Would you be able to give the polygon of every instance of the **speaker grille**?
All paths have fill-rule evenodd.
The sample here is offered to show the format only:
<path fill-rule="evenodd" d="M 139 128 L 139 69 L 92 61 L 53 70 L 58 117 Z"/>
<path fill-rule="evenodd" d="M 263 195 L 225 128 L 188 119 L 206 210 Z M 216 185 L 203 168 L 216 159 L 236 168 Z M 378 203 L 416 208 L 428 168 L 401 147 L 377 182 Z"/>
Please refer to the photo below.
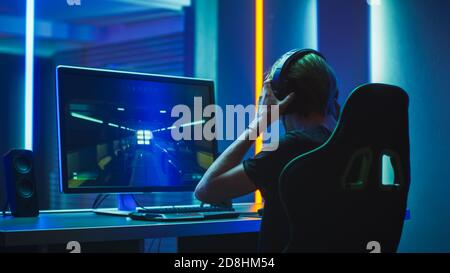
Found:
<path fill-rule="evenodd" d="M 23 155 L 19 155 L 15 157 L 13 161 L 14 169 L 18 172 L 22 174 L 26 174 L 29 173 L 32 167 L 32 163 L 29 157 Z"/>
<path fill-rule="evenodd" d="M 33 181 L 25 177 L 19 180 L 17 186 L 17 191 L 19 195 L 23 198 L 29 198 L 34 195 L 34 190 Z"/>
<path fill-rule="evenodd" d="M 7 198 L 11 212 L 14 217 L 35 217 L 39 215 L 39 205 L 38 203 L 34 172 L 33 155 L 32 151 L 19 149 L 10 150 L 4 157 L 5 177 L 7 194 Z"/>

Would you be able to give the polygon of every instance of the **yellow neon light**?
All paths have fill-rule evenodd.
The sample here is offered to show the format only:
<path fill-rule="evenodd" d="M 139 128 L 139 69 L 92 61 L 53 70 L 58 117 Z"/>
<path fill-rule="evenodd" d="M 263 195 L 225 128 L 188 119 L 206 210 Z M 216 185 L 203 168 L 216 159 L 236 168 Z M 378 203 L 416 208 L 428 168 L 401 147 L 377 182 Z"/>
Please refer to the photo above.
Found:
<path fill-rule="evenodd" d="M 263 84 L 264 74 L 263 69 L 264 37 L 264 28 L 263 24 L 264 22 L 263 18 L 264 14 L 264 0 L 255 0 L 255 104 L 257 108 L 259 95 Z M 262 138 L 261 136 L 256 140 L 255 147 L 255 154 L 259 153 L 262 148 Z M 255 203 L 262 203 L 262 197 L 260 192 L 256 190 L 255 195 Z"/>

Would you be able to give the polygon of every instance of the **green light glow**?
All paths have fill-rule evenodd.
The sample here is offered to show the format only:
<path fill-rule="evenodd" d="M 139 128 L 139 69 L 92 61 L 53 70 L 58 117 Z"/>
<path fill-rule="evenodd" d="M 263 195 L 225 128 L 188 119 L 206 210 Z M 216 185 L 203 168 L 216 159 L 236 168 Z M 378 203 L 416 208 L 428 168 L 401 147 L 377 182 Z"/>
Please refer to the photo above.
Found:
<path fill-rule="evenodd" d="M 103 121 L 98 119 L 93 118 L 88 116 L 73 112 L 71 112 L 71 116 L 77 118 L 93 122 L 101 124 L 103 124 Z"/>
<path fill-rule="evenodd" d="M 383 155 L 382 158 L 382 185 L 390 186 L 395 185 L 395 176 L 394 169 L 392 164 L 391 157 L 387 155 Z"/>

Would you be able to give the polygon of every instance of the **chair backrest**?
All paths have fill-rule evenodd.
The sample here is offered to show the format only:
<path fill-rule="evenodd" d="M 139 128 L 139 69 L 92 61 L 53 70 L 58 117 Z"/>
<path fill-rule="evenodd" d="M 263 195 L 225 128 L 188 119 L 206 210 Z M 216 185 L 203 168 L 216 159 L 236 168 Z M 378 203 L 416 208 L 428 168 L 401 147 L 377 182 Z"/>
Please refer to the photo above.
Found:
<path fill-rule="evenodd" d="M 315 150 L 297 157 L 287 164 L 280 176 L 279 193 L 290 224 L 290 239 L 285 252 L 369 252 L 366 248 L 370 241 L 374 241 L 381 246 L 381 252 L 395 252 L 398 246 L 403 226 L 410 180 L 410 162 L 408 116 L 409 97 L 400 87 L 381 84 L 366 84 L 355 89 L 347 100 L 335 130 L 327 142 Z"/>

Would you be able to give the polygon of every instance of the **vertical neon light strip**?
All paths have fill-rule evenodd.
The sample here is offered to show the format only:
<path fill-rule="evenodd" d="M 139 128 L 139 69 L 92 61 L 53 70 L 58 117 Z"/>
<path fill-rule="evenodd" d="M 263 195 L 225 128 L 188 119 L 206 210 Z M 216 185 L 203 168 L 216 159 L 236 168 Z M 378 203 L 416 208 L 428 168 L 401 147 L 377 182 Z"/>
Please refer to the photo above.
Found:
<path fill-rule="evenodd" d="M 24 148 L 29 150 L 33 150 L 33 83 L 34 79 L 33 75 L 34 42 L 34 15 L 35 5 L 34 0 L 26 0 L 26 41 L 25 64 L 25 109 Z"/>
<path fill-rule="evenodd" d="M 380 0 L 368 0 L 369 8 L 369 24 L 370 42 L 369 40 L 370 47 L 369 51 L 370 57 L 370 82 L 382 82 L 383 63 L 383 59 L 385 55 L 383 48 L 384 42 L 383 37 L 385 34 L 383 31 L 387 30 L 383 27 L 382 9 L 382 1 Z"/>
<path fill-rule="evenodd" d="M 319 19 L 319 13 L 317 0 L 312 0 L 310 4 L 308 12 L 311 16 L 309 20 L 310 20 L 311 26 L 311 31 L 308 35 L 306 42 L 311 44 L 308 44 L 308 47 L 317 50 L 319 50 L 319 35 L 318 30 L 319 26 L 319 22 L 318 17 Z"/>
<path fill-rule="evenodd" d="M 258 106 L 258 99 L 260 95 L 261 89 L 263 85 L 264 62 L 263 58 L 264 50 L 264 4 L 264 0 L 255 0 L 255 105 Z M 262 138 L 260 137 L 256 140 L 255 147 L 255 154 L 260 152 L 262 148 Z M 260 192 L 256 190 L 255 195 L 255 203 L 262 203 L 262 197 Z"/>
<path fill-rule="evenodd" d="M 370 82 L 374 83 L 389 82 L 392 77 L 388 76 L 391 74 L 386 74 L 384 68 L 389 67 L 387 60 L 390 55 L 385 46 L 387 43 L 384 37 L 389 37 L 389 29 L 386 20 L 386 15 L 385 15 L 388 3 L 382 0 L 368 0 L 369 8 L 369 27 L 370 39 L 369 44 L 370 64 L 369 68 L 370 72 Z M 382 183 L 385 185 L 393 185 L 395 182 L 395 175 L 391 159 L 389 155 L 382 155 Z"/>

